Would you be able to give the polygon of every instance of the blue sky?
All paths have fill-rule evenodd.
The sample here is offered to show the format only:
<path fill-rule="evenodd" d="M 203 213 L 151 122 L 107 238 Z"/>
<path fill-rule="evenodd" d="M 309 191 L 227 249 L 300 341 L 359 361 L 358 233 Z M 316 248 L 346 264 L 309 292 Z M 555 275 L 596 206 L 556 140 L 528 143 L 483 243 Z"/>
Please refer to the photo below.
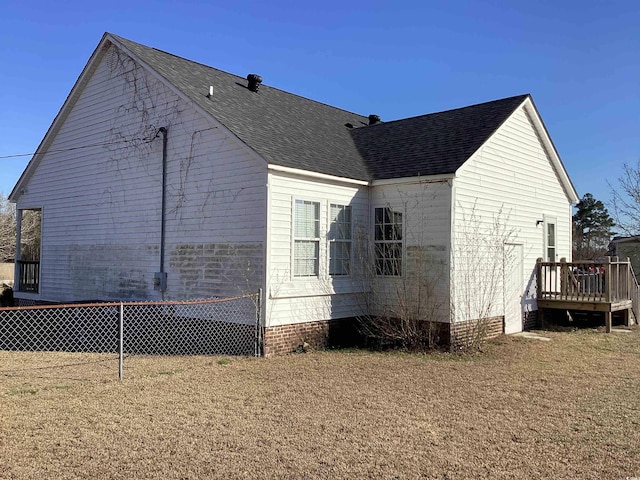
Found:
<path fill-rule="evenodd" d="M 105 31 L 243 76 L 253 71 L 261 74 L 266 84 L 362 114 L 377 113 L 384 121 L 434 112 L 530 92 L 580 196 L 589 191 L 606 204 L 611 197 L 608 182 L 616 186 L 623 164 L 635 165 L 640 159 L 640 2 L 629 0 L 480 1 L 438 0 L 352 2 L 327 0 L 320 2 L 282 1 L 129 1 L 93 2 L 70 0 L 64 2 L 3 0 L 0 6 L 0 157 L 34 152 L 101 37 Z M 0 158 L 0 191 L 8 194 L 31 157 Z"/>

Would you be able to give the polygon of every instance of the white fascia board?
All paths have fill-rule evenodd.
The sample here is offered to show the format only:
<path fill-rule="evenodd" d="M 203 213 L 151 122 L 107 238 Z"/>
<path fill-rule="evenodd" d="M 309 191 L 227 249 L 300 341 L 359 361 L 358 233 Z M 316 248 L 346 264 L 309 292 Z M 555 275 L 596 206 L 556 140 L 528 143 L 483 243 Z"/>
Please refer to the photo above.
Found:
<path fill-rule="evenodd" d="M 514 110 L 492 135 L 487 138 L 483 144 L 468 158 L 470 159 L 477 155 L 501 128 L 511 120 L 514 115 L 522 108 L 531 120 L 534 128 L 554 168 L 557 173 L 563 188 L 571 204 L 575 204 L 579 201 L 579 197 L 551 139 L 539 113 L 529 94 L 523 101 L 521 105 L 514 109 Z M 467 164 L 466 161 L 458 170 L 463 170 Z"/>
<path fill-rule="evenodd" d="M 318 179 L 351 184 L 366 186 L 370 184 L 370 182 L 343 177 L 341 177 L 300 169 L 272 164 L 268 164 L 268 170 L 313 178 Z"/>
<path fill-rule="evenodd" d="M 11 192 L 8 198 L 11 202 L 16 203 L 18 198 L 25 187 L 26 183 L 36 169 L 44 155 L 53 141 L 58 131 L 76 102 L 84 88 L 94 72 L 105 53 L 107 48 L 108 34 L 104 34 L 102 38 L 83 69 L 57 114 L 29 162 Z"/>
<path fill-rule="evenodd" d="M 569 199 L 572 204 L 578 203 L 580 199 L 559 155 L 537 109 L 530 96 L 523 102 L 523 106 L 531 119 L 558 175 Z"/>
<path fill-rule="evenodd" d="M 374 180 L 369 184 L 372 186 L 397 185 L 416 184 L 431 183 L 435 183 L 449 181 L 455 179 L 455 173 L 450 174 L 443 174 L 427 176 L 403 177 L 402 178 Z"/>

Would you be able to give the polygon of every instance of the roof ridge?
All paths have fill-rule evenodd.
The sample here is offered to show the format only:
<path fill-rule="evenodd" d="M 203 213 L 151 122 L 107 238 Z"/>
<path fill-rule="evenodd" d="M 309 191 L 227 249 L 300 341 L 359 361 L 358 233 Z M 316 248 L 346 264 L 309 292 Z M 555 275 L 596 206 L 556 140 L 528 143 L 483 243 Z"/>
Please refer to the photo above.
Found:
<path fill-rule="evenodd" d="M 211 69 L 224 74 L 233 76 L 242 81 L 246 81 L 246 77 L 212 66 L 208 64 L 190 59 L 161 49 L 143 44 L 115 34 L 107 32 L 107 34 L 124 43 L 129 42 L 135 44 L 136 46 L 156 51 L 163 54 L 168 55 L 177 59 Z M 339 111 L 344 112 L 351 115 L 355 115 L 361 117 L 366 120 L 367 116 L 363 114 L 351 111 L 320 101 L 267 84 L 262 83 L 260 88 L 267 88 L 308 101 Z"/>
<path fill-rule="evenodd" d="M 532 96 L 528 93 L 524 94 L 509 97 L 496 99 L 488 101 L 460 107 L 423 114 L 386 121 L 377 123 L 373 125 L 367 125 L 373 127 L 387 125 L 391 123 L 412 120 L 435 115 L 451 113 L 457 111 L 480 107 L 494 103 L 499 103 L 511 101 L 521 97 L 523 102 L 528 97 Z"/>
<path fill-rule="evenodd" d="M 426 175 L 448 174 L 456 171 L 500 126 L 530 94 L 519 95 L 417 116 L 369 125 L 368 117 L 268 85 L 261 86 L 258 94 L 249 91 L 243 78 L 235 74 L 111 34 L 114 41 L 138 57 L 209 115 L 224 126 L 241 141 L 269 163 L 277 165 L 361 180 L 399 178 L 403 176 L 415 176 L 416 171 Z M 202 90 L 212 85 L 217 85 L 213 101 L 209 100 Z M 353 125 L 361 128 L 345 128 Z"/>

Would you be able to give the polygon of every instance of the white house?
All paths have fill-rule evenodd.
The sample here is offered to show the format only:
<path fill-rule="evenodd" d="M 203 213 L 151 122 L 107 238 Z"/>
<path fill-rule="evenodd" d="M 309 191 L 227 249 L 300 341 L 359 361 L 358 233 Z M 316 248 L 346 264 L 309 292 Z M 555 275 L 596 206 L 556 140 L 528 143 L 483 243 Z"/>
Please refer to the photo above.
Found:
<path fill-rule="evenodd" d="M 375 116 L 364 117 L 264 85 L 258 75 L 239 77 L 107 33 L 101 40 L 11 194 L 18 211 L 40 210 L 42 222 L 40 257 L 27 263 L 17 252 L 15 298 L 22 303 L 141 299 L 179 299 L 234 295 L 263 288 L 266 353 L 287 351 L 303 341 L 316 341 L 351 318 L 367 314 L 395 316 L 409 305 L 437 324 L 445 341 L 466 334 L 482 319 L 488 334 L 518 332 L 535 318 L 535 281 L 531 281 L 536 259 L 571 257 L 571 206 L 579 199 L 529 94 L 437 113 L 384 123 Z"/>

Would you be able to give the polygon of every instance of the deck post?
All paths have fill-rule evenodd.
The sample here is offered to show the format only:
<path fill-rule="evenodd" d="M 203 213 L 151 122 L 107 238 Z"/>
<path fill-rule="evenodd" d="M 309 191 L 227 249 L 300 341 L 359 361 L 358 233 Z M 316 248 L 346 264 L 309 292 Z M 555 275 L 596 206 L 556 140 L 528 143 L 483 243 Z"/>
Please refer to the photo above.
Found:
<path fill-rule="evenodd" d="M 543 292 L 542 288 L 543 284 L 542 275 L 542 264 L 543 260 L 540 256 L 536 261 L 536 280 L 537 296 L 538 298 L 542 298 L 543 294 L 541 293 Z"/>
<path fill-rule="evenodd" d="M 611 311 L 607 311 L 606 313 L 605 311 L 605 332 L 607 333 L 611 333 L 612 327 L 612 313 Z"/>
<path fill-rule="evenodd" d="M 543 298 L 543 292 L 542 287 L 543 283 L 542 278 L 542 266 L 543 258 L 539 256 L 536 261 L 536 280 L 537 298 L 539 299 Z M 542 308 L 538 306 L 538 314 L 537 322 L 540 328 L 544 328 L 544 313 Z"/>
<path fill-rule="evenodd" d="M 631 260 L 628 256 L 627 259 L 627 297 L 625 298 L 629 298 L 633 299 L 633 287 L 634 283 L 633 272 L 633 268 L 631 265 Z"/>
<path fill-rule="evenodd" d="M 560 260 L 561 266 L 560 264 L 561 280 L 561 298 L 567 298 L 569 294 L 569 290 L 568 286 L 569 278 L 568 273 L 567 260 L 564 256 Z"/>
<path fill-rule="evenodd" d="M 611 256 L 606 256 L 604 261 L 605 265 L 605 301 L 609 304 L 612 300 L 612 286 L 613 280 L 612 275 Z"/>

